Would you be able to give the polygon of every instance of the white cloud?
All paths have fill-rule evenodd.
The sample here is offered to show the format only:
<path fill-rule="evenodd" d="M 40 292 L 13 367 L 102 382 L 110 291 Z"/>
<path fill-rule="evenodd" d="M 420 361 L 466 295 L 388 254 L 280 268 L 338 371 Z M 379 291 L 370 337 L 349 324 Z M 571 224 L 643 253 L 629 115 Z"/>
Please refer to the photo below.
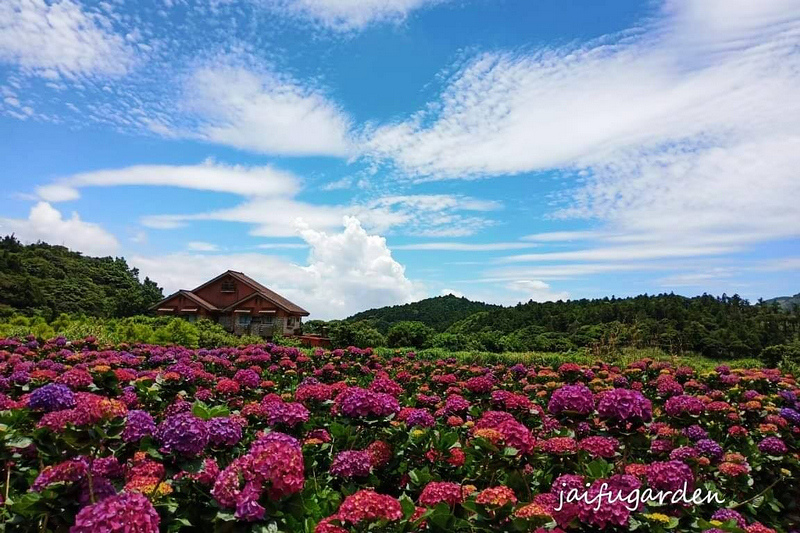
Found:
<path fill-rule="evenodd" d="M 303 17 L 331 30 L 344 32 L 363 29 L 371 24 L 385 22 L 399 22 L 405 19 L 412 11 L 440 3 L 447 0 L 268 0 L 285 12 Z"/>
<path fill-rule="evenodd" d="M 263 198 L 253 198 L 231 208 L 199 213 L 150 215 L 143 218 L 140 223 L 150 228 L 169 229 L 185 226 L 188 222 L 200 220 L 211 220 L 252 224 L 251 235 L 263 237 L 291 237 L 296 235 L 295 220 L 301 218 L 313 229 L 324 231 L 339 228 L 343 216 L 350 215 L 355 216 L 371 231 L 382 233 L 401 229 L 404 233 L 421 236 L 468 236 L 494 223 L 485 217 L 464 214 L 470 211 L 484 212 L 499 208 L 500 204 L 457 195 L 405 195 L 379 198 L 362 204 L 346 205 L 310 204 L 291 197 Z"/>
<path fill-rule="evenodd" d="M 266 243 L 257 245 L 257 248 L 264 249 L 298 249 L 307 248 L 308 245 L 305 243 Z"/>
<path fill-rule="evenodd" d="M 198 165 L 173 166 L 167 165 L 138 165 L 119 169 L 101 170 L 77 174 L 57 180 L 50 184 L 37 187 L 36 192 L 42 199 L 52 202 L 75 200 L 80 197 L 79 189 L 84 187 L 143 186 L 163 186 L 231 193 L 243 196 L 292 196 L 300 190 L 300 180 L 292 174 L 269 166 L 259 167 L 231 166 L 207 161 Z"/>
<path fill-rule="evenodd" d="M 187 250 L 191 251 L 204 252 L 215 252 L 220 250 L 219 246 L 215 244 L 202 241 L 189 241 L 186 246 Z"/>
<path fill-rule="evenodd" d="M 465 296 L 462 292 L 455 290 L 446 288 L 440 291 L 440 295 L 443 296 L 452 295 L 461 298 Z"/>
<path fill-rule="evenodd" d="M 522 293 L 521 301 L 533 300 L 539 302 L 565 300 L 569 299 L 569 292 L 558 292 L 552 291 L 550 285 L 541 280 L 516 280 L 507 284 L 506 288 L 516 293 Z"/>
<path fill-rule="evenodd" d="M 0 61 L 12 63 L 20 67 L 23 71 L 47 78 L 93 76 L 119 76 L 125 74 L 133 65 L 135 58 L 133 50 L 123 37 L 112 32 L 112 19 L 101 13 L 85 11 L 78 3 L 67 0 L 62 0 L 49 3 L 42 0 L 4 0 L 0 5 Z"/>
<path fill-rule="evenodd" d="M 426 297 L 421 287 L 407 278 L 403 266 L 393 259 L 384 238 L 368 234 L 355 218 L 345 218 L 343 231 L 336 233 L 319 232 L 302 225 L 299 233 L 310 248 L 307 265 L 294 264 L 273 256 L 258 253 L 240 254 L 197 255 L 182 253 L 158 257 L 133 256 L 130 263 L 164 286 L 167 292 L 183 288 L 190 288 L 228 269 L 242 271 L 310 311 L 313 318 L 325 319 L 345 317 L 364 309 L 407 302 Z"/>
<path fill-rule="evenodd" d="M 604 37 L 586 45 L 526 52 L 488 52 L 475 57 L 449 79 L 439 99 L 408 120 L 376 128 L 366 139 L 367 149 L 379 160 L 387 160 L 416 179 L 464 178 L 556 170 L 574 178 L 577 187 L 562 197 L 569 199 L 552 216 L 590 220 L 597 230 L 528 236 L 528 240 L 546 242 L 590 240 L 591 248 L 558 254 L 537 254 L 509 260 L 620 261 L 682 256 L 719 255 L 743 250 L 757 242 L 800 237 L 800 211 L 796 207 L 800 186 L 795 170 L 800 162 L 800 100 L 795 96 L 800 82 L 800 4 L 793 0 L 668 0 L 656 20 L 620 35 Z"/>
<path fill-rule="evenodd" d="M 490 251 L 507 250 L 531 248 L 537 245 L 528 243 L 512 242 L 482 243 L 446 242 L 434 242 L 430 243 L 418 243 L 393 246 L 393 249 L 397 250 L 460 251 L 476 252 L 481 251 Z"/>
<path fill-rule="evenodd" d="M 524 240 L 538 242 L 564 242 L 589 240 L 601 236 L 603 233 L 591 231 L 559 231 L 555 232 L 550 232 L 533 234 L 525 236 L 520 239 Z"/>
<path fill-rule="evenodd" d="M 304 85 L 286 75 L 280 74 L 246 57 L 225 56 L 195 69 L 185 82 L 182 105 L 189 114 L 196 116 L 196 125 L 179 127 L 175 135 L 182 136 L 197 136 L 208 141 L 263 153 L 299 156 L 315 155 L 346 156 L 351 150 L 348 139 L 351 119 L 321 91 Z M 181 131 L 187 128 L 193 133 Z"/>
<path fill-rule="evenodd" d="M 119 247 L 117 239 L 99 225 L 81 220 L 78 213 L 73 212 L 71 218 L 64 219 L 61 213 L 46 202 L 40 202 L 31 208 L 28 219 L 22 219 L 0 218 L 0 233 L 8 234 L 13 233 L 21 240 L 27 242 L 35 242 L 40 240 L 55 245 L 62 245 L 74 250 L 90 255 L 107 255 L 115 253 Z"/>

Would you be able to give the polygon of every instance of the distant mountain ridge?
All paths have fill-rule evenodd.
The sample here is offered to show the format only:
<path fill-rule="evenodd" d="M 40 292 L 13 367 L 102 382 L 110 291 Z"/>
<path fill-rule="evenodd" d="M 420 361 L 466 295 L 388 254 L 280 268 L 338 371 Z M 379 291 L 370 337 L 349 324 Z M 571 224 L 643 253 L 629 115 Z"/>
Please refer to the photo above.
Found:
<path fill-rule="evenodd" d="M 800 306 L 800 293 L 798 293 L 793 296 L 787 296 L 772 298 L 764 301 L 764 303 L 769 304 L 776 303 L 780 305 L 783 309 L 790 310 L 792 309 L 794 305 Z"/>
<path fill-rule="evenodd" d="M 453 324 L 475 314 L 475 313 L 502 309 L 502 306 L 480 302 L 472 301 L 464 297 L 458 297 L 451 294 L 425 299 L 412 303 L 367 310 L 356 314 L 345 320 L 350 322 L 367 321 L 373 324 L 376 329 L 385 334 L 393 323 L 404 321 L 421 321 L 438 332 L 443 332 Z"/>

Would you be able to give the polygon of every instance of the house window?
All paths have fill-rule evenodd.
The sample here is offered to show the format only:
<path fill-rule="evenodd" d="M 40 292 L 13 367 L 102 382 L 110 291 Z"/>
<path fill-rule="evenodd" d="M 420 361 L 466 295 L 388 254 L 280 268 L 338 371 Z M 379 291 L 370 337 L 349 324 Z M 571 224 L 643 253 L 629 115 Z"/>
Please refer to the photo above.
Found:
<path fill-rule="evenodd" d="M 235 292 L 235 282 L 232 280 L 224 280 L 221 285 L 221 292 Z"/>
<path fill-rule="evenodd" d="M 185 314 L 181 317 L 185 320 L 189 322 L 196 322 L 197 318 L 197 315 L 195 314 Z"/>
<path fill-rule="evenodd" d="M 274 323 L 274 317 L 270 316 L 266 316 L 262 318 L 264 324 L 269 325 L 273 325 Z"/>
<path fill-rule="evenodd" d="M 287 324 L 287 326 L 292 327 L 294 324 L 294 317 L 288 317 Z"/>
<path fill-rule="evenodd" d="M 238 314 L 238 324 L 241 326 L 248 326 L 251 322 L 251 315 L 247 314 Z"/>

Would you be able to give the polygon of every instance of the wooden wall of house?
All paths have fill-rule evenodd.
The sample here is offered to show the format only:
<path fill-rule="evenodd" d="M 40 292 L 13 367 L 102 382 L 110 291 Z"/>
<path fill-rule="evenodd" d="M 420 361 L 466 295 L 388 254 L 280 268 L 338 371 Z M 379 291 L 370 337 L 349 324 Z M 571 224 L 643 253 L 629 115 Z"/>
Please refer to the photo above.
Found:
<path fill-rule="evenodd" d="M 229 306 L 247 296 L 254 293 L 255 290 L 231 276 L 225 276 L 194 293 L 201 298 L 221 309 Z M 233 281 L 234 288 L 234 292 L 222 292 L 223 283 Z"/>

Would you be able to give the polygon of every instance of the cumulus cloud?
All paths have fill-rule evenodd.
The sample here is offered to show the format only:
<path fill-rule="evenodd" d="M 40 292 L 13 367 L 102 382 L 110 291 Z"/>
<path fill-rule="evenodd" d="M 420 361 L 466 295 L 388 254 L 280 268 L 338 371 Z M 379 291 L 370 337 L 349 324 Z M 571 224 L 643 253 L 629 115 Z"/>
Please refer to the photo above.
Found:
<path fill-rule="evenodd" d="M 63 178 L 37 188 L 36 193 L 43 199 L 50 202 L 56 202 L 74 200 L 80 197 L 79 189 L 84 187 L 143 186 L 163 186 L 231 193 L 243 196 L 292 196 L 300 190 L 300 180 L 292 174 L 269 166 L 257 167 L 218 164 L 211 160 L 198 165 L 171 166 L 167 165 L 143 165 L 81 173 Z"/>
<path fill-rule="evenodd" d="M 598 231 L 530 236 L 530 241 L 590 240 L 595 246 L 572 255 L 534 254 L 509 260 L 640 260 L 664 257 L 727 254 L 757 242 L 800 237 L 800 213 L 793 200 L 800 195 L 800 181 L 795 176 L 800 152 L 800 99 L 795 98 L 800 81 L 800 57 L 796 45 L 800 32 L 800 4 L 791 0 L 667 0 L 655 19 L 620 35 L 607 36 L 584 45 L 519 52 L 487 52 L 474 57 L 450 77 L 439 99 L 409 119 L 376 128 L 366 140 L 367 150 L 380 160 L 387 160 L 416 179 L 451 179 L 557 170 L 570 177 L 577 186 L 561 196 L 563 203 L 550 215 L 554 218 L 592 220 Z"/>
<path fill-rule="evenodd" d="M 367 233 L 356 218 L 346 217 L 342 232 L 330 233 L 313 230 L 302 222 L 298 221 L 299 234 L 310 248 L 307 264 L 302 265 L 289 262 L 277 257 L 258 253 L 201 255 L 182 253 L 163 256 L 133 256 L 130 263 L 154 279 L 158 279 L 168 292 L 182 288 L 190 288 L 228 269 L 242 271 L 310 311 L 313 318 L 325 319 L 342 318 L 366 308 L 404 303 L 425 297 L 425 292 L 419 285 L 406 277 L 404 267 L 393 258 L 384 238 Z"/>
<path fill-rule="evenodd" d="M 266 0 L 284 12 L 308 19 L 321 26 L 331 30 L 345 32 L 363 29 L 371 24 L 386 22 L 399 22 L 404 20 L 412 11 L 441 3 L 448 0 Z"/>
<path fill-rule="evenodd" d="M 106 255 L 113 254 L 119 249 L 119 243 L 115 237 L 97 224 L 83 221 L 77 213 L 73 212 L 70 218 L 65 219 L 59 211 L 46 202 L 39 202 L 31 208 L 28 219 L 0 218 L 0 232 L 7 234 L 13 233 L 21 240 L 25 242 L 43 241 L 56 245 L 62 245 L 89 255 Z"/>
<path fill-rule="evenodd" d="M 278 73 L 272 69 L 246 57 L 224 56 L 202 65 L 193 71 L 186 81 L 181 104 L 190 117 L 194 117 L 195 124 L 182 126 L 170 133 L 179 136 L 196 136 L 212 142 L 263 153 L 299 156 L 311 155 L 346 156 L 351 150 L 348 139 L 350 120 L 346 114 L 320 90 L 303 84 L 287 75 Z"/>
<path fill-rule="evenodd" d="M 68 0 L 62 0 L 50 3 L 40 0 L 4 0 L 0 5 L 0 61 L 14 64 L 26 72 L 47 78 L 93 76 L 119 76 L 125 74 L 132 66 L 135 60 L 133 48 L 123 37 L 114 33 L 112 19 L 101 13 L 84 10 L 79 4 Z"/>

